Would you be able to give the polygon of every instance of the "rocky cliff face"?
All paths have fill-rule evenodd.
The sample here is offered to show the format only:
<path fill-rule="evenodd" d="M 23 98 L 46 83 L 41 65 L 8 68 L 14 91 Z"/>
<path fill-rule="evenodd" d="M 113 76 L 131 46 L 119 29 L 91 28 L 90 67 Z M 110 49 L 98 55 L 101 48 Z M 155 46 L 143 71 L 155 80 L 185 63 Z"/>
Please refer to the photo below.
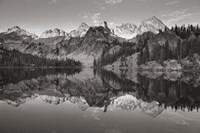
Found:
<path fill-rule="evenodd" d="M 25 49 L 27 45 L 24 43 L 23 42 L 27 41 L 36 40 L 37 36 L 34 34 L 30 33 L 25 30 L 20 28 L 21 27 L 15 26 L 11 28 L 10 28 L 5 32 L 0 33 L 0 39 L 2 43 L 1 42 L 1 46 L 2 46 L 7 49 L 11 50 L 15 49 L 20 51 L 23 52 L 24 52 Z"/>
<path fill-rule="evenodd" d="M 138 26 L 132 23 L 125 23 L 119 26 L 117 25 L 109 25 L 103 26 L 105 25 L 104 23 L 100 23 L 99 25 L 104 27 L 104 28 L 109 26 L 111 27 L 109 27 L 112 34 L 117 36 L 128 40 L 132 39 L 138 35 L 140 35 L 146 32 L 151 32 L 155 34 L 158 34 L 160 29 L 162 31 L 164 30 L 166 26 L 165 25 L 161 20 L 154 16 L 153 17 L 146 19 L 139 24 Z"/>
<path fill-rule="evenodd" d="M 82 41 L 78 48 L 73 52 L 66 56 L 69 58 L 73 58 L 73 59 L 81 61 L 85 66 L 93 66 L 93 63 L 94 59 L 98 59 L 102 53 L 104 47 L 108 46 L 115 40 L 120 39 L 118 38 L 117 38 L 111 34 L 110 30 L 106 25 L 105 27 L 101 26 L 96 26 L 94 27 L 90 27 L 85 35 L 82 39 Z"/>
<path fill-rule="evenodd" d="M 137 26 L 135 24 L 129 23 L 125 23 L 127 24 L 123 24 L 120 26 L 116 26 L 113 31 L 114 31 L 114 34 L 122 38 L 129 39 L 131 39 L 136 36 L 136 34 Z"/>
<path fill-rule="evenodd" d="M 156 34 L 160 32 L 158 31 L 161 30 L 163 31 L 165 28 L 166 27 L 164 23 L 156 17 L 154 15 L 153 17 L 146 19 L 143 21 L 141 23 L 138 27 L 137 32 L 136 30 L 136 35 L 139 35 L 145 32 L 148 32 L 149 31 Z"/>
<path fill-rule="evenodd" d="M 5 34 L 9 34 L 14 32 L 15 33 L 20 36 L 24 36 L 24 39 L 27 39 L 25 38 L 30 37 L 34 39 L 37 38 L 37 35 L 30 33 L 25 30 L 20 28 L 21 27 L 15 26 L 13 27 L 8 29 L 6 33 L 5 31 Z"/>
<path fill-rule="evenodd" d="M 182 39 L 178 36 L 172 33 L 168 32 L 162 32 L 166 27 L 161 20 L 155 17 L 151 17 L 151 18 L 144 20 L 138 27 L 134 24 L 130 23 L 123 24 L 112 29 L 109 26 L 106 21 L 102 23 L 98 26 L 90 27 L 85 23 L 82 23 L 77 29 L 73 31 L 68 34 L 62 30 L 58 29 L 48 30 L 43 33 L 39 38 L 35 39 L 36 37 L 32 34 L 16 26 L 12 28 L 8 29 L 8 31 L 4 33 L 0 33 L 1 43 L 2 46 L 9 49 L 15 49 L 25 53 L 28 53 L 39 56 L 54 59 L 66 59 L 66 57 L 74 59 L 82 62 L 86 66 L 92 66 L 95 59 L 99 60 L 103 52 L 109 57 L 116 53 L 114 49 L 117 48 L 119 53 L 120 48 L 126 54 L 118 53 L 112 59 L 114 61 L 107 65 L 113 66 L 119 68 L 126 65 L 130 69 L 136 66 L 138 59 L 134 54 L 141 52 L 138 50 L 143 49 L 143 51 L 146 44 L 148 46 L 149 58 L 154 60 L 155 57 L 161 57 L 161 48 L 165 46 L 168 41 L 169 48 L 172 52 L 172 55 L 175 55 L 177 51 L 177 44 L 180 39 L 182 43 L 183 42 L 187 43 L 187 41 Z M 123 49 L 125 45 L 129 45 L 130 49 Z M 194 34 L 193 36 L 187 40 L 191 40 L 192 38 L 196 38 Z M 193 43 L 192 41 L 191 44 L 198 44 L 198 41 Z M 128 50 L 133 50 L 132 53 Z M 195 46 L 193 50 L 195 52 Z M 192 55 L 196 53 L 193 52 Z"/>
<path fill-rule="evenodd" d="M 84 22 L 82 23 L 81 24 L 77 29 L 70 32 L 69 35 L 72 37 L 83 37 L 86 33 L 89 28 L 89 26 L 85 23 Z"/>
<path fill-rule="evenodd" d="M 69 39 L 69 37 L 68 33 L 67 33 L 64 31 L 56 28 L 54 29 L 46 30 L 45 33 L 44 31 L 40 37 L 41 38 L 48 38 L 59 37 L 63 36 L 61 37 L 65 37 Z"/>

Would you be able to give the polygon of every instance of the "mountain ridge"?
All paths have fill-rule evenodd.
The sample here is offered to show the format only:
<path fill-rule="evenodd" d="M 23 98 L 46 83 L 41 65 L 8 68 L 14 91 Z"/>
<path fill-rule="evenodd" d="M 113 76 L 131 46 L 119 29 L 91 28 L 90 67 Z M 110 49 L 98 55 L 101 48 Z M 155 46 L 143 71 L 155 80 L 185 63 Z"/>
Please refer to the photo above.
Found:
<path fill-rule="evenodd" d="M 140 65 L 150 61 L 165 61 L 170 59 L 179 60 L 183 56 L 187 59 L 182 63 L 188 66 L 187 61 L 190 57 L 186 58 L 189 54 L 193 58 L 198 59 L 198 57 L 193 54 L 199 53 L 198 46 L 192 45 L 198 43 L 199 28 L 194 26 L 182 27 L 176 27 L 169 29 L 165 26 L 163 22 L 156 17 L 154 15 L 153 17 L 143 20 L 137 29 L 137 26 L 131 23 L 122 24 L 121 26 L 118 26 L 118 33 L 122 32 L 122 34 L 116 35 L 114 30 L 111 28 L 109 28 L 109 23 L 105 22 L 101 23 L 97 26 L 90 27 L 84 22 L 75 30 L 68 34 L 58 29 L 55 29 L 56 35 L 45 38 L 32 38 L 28 33 L 18 32 L 23 30 L 19 30 L 19 27 L 15 27 L 8 30 L 8 33 L 0 33 L 0 36 L 3 40 L 1 44 L 2 46 L 11 50 L 15 49 L 25 53 L 36 55 L 44 58 L 64 60 L 67 58 L 70 58 L 80 62 L 86 66 L 92 67 L 93 66 L 98 66 L 100 67 L 109 65 L 114 67 L 113 63 L 117 64 L 119 67 L 136 66 L 135 63 Z M 169 65 L 171 61 L 165 63 Z M 195 62 L 190 62 L 189 66 Z M 128 37 L 133 39 L 125 39 Z M 191 49 L 188 53 L 187 49 Z M 51 34 L 54 31 L 50 30 Z M 137 56 L 133 55 L 137 53 Z M 68 35 L 64 36 L 61 35 Z"/>
<path fill-rule="evenodd" d="M 109 30 L 110 29 L 112 33 L 112 34 L 117 35 L 117 36 L 128 40 L 133 38 L 140 34 L 145 33 L 143 32 L 151 31 L 154 33 L 158 33 L 159 29 L 162 30 L 166 27 L 163 22 L 159 19 L 156 17 L 154 16 L 144 20 L 138 25 L 135 24 L 130 22 L 124 23 L 123 23 L 120 25 L 111 26 L 111 28 L 106 24 Z M 62 36 L 71 37 L 83 37 L 86 33 L 90 27 L 96 27 L 94 26 L 89 26 L 87 23 L 83 22 L 82 22 L 78 28 L 74 30 L 73 30 L 68 33 L 63 30 L 57 28 L 51 29 L 44 31 L 41 35 L 37 36 L 34 32 L 34 34 L 32 34 L 22 29 L 18 26 L 15 26 L 11 28 L 8 28 L 7 33 L 15 32 L 19 31 L 19 29 L 21 30 L 21 34 L 25 34 L 25 33 L 33 38 L 46 38 Z M 103 21 L 102 23 L 101 23 L 95 26 L 103 26 L 105 25 Z"/>
<path fill-rule="evenodd" d="M 45 31 L 41 34 L 39 38 L 47 38 L 58 37 L 62 36 L 68 38 L 69 38 L 69 34 L 66 32 L 60 29 L 56 28 L 52 29 L 50 29 Z"/>

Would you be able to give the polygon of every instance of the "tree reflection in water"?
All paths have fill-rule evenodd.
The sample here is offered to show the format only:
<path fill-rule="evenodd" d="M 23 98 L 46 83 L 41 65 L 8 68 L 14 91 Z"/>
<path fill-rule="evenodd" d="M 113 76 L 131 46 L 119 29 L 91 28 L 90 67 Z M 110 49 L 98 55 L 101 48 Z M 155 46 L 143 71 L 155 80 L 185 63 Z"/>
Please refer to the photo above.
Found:
<path fill-rule="evenodd" d="M 135 108 L 139 108 L 145 113 L 155 117 L 161 113 L 165 109 L 169 107 L 175 110 L 187 110 L 189 111 L 198 110 L 200 105 L 200 76 L 196 73 L 166 73 L 138 72 L 137 77 L 137 82 L 128 79 L 124 74 L 118 75 L 110 71 L 102 70 L 94 70 L 90 69 L 81 71 L 80 69 L 36 69 L 32 70 L 10 69 L 0 69 L 1 76 L 0 79 L 0 100 L 17 107 L 25 103 L 30 100 L 34 100 L 35 98 L 39 97 L 47 103 L 56 104 L 56 105 L 67 101 L 79 105 L 80 109 L 84 111 L 92 107 L 99 108 L 105 112 L 108 110 L 119 108 L 125 110 L 134 110 Z"/>

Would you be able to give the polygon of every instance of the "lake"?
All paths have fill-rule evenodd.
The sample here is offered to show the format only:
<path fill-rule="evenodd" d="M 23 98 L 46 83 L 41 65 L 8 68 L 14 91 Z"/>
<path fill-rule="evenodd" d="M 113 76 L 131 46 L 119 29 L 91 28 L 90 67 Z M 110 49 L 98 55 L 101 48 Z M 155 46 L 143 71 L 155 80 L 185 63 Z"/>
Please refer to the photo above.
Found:
<path fill-rule="evenodd" d="M 131 73 L 121 70 L 120 72 L 101 70 L 97 70 L 89 68 L 77 69 L 0 69 L 0 133 L 91 133 L 166 133 L 200 133 L 200 115 L 199 111 L 200 103 L 200 74 L 190 72 L 174 72 L 166 73 L 160 72 L 136 71 Z"/>

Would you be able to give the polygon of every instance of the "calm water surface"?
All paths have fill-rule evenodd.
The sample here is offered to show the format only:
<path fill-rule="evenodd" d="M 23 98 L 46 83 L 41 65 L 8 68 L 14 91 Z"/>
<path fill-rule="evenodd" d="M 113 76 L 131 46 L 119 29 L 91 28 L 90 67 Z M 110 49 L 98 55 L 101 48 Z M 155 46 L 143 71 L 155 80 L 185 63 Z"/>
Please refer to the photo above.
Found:
<path fill-rule="evenodd" d="M 34 69 L 30 70 L 12 69 L 0 69 L 0 133 L 134 133 L 200 133 L 200 114 L 198 110 L 200 106 L 200 75 L 196 73 L 186 73 L 174 72 L 170 73 L 134 72 L 113 72 L 102 70 L 95 70 L 87 68 L 82 70 L 76 69 Z"/>

